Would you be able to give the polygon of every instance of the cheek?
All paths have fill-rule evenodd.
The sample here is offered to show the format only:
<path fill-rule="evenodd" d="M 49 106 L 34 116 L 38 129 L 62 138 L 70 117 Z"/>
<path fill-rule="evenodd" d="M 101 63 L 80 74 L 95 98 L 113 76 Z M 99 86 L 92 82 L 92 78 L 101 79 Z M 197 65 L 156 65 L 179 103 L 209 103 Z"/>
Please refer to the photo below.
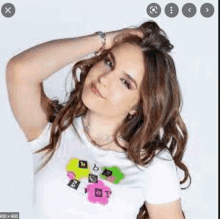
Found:
<path fill-rule="evenodd" d="M 118 93 L 118 94 L 113 95 L 111 99 L 113 105 L 115 105 L 115 107 L 123 109 L 125 109 L 125 110 L 131 107 L 133 104 L 136 98 L 134 98 L 136 97 L 130 94 L 126 94 L 126 95 L 122 93 Z"/>
<path fill-rule="evenodd" d="M 99 73 L 97 72 L 99 72 L 103 69 L 102 64 L 103 63 L 98 63 L 92 67 L 88 73 L 87 78 L 89 76 L 90 77 L 94 77 L 95 75 L 99 75 Z"/>

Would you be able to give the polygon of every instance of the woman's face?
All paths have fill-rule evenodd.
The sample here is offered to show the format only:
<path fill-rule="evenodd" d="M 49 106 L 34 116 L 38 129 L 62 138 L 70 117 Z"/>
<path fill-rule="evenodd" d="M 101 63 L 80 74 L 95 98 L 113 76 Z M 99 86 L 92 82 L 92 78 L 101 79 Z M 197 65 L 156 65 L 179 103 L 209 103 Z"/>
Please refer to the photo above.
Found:
<path fill-rule="evenodd" d="M 126 117 L 130 113 L 132 109 L 139 101 L 139 91 L 142 80 L 144 73 L 144 60 L 142 52 L 140 46 L 132 45 L 127 43 L 111 50 L 104 59 L 94 65 L 90 70 L 86 78 L 82 94 L 82 99 L 87 108 L 95 113 L 96 113 L 110 117 Z M 96 87 L 104 98 L 103 98 L 92 92 L 91 87 L 91 82 L 95 83 Z"/>

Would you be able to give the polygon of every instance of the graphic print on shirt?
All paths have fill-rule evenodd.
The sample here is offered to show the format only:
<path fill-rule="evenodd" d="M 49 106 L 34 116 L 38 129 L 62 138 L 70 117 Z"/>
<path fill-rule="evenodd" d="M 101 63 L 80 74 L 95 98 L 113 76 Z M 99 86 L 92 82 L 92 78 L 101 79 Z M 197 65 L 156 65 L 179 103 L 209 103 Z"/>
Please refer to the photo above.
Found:
<path fill-rule="evenodd" d="M 80 185 L 80 182 L 85 179 L 88 179 L 88 185 L 84 188 L 87 195 L 87 200 L 92 203 L 98 203 L 104 205 L 106 205 L 110 196 L 112 193 L 111 189 L 107 186 L 106 186 L 104 181 L 106 180 L 111 183 L 114 184 L 118 184 L 123 180 L 125 176 L 124 175 L 121 171 L 119 167 L 115 166 L 108 167 L 106 166 L 99 168 L 95 163 L 93 169 L 93 170 L 97 172 L 100 170 L 102 172 L 95 174 L 91 173 L 90 166 L 88 162 L 84 160 L 81 160 L 77 158 L 71 158 L 66 166 L 67 176 L 69 180 L 68 186 L 77 190 Z M 102 179 L 97 179 L 100 177 Z"/>

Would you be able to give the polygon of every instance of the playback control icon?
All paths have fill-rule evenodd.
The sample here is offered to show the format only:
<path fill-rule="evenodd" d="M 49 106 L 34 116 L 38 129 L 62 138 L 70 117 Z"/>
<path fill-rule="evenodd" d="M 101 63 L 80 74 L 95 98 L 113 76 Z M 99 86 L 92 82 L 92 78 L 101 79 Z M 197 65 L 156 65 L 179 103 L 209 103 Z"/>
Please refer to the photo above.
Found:
<path fill-rule="evenodd" d="M 214 13 L 214 6 L 213 5 L 209 3 L 206 3 L 202 5 L 200 9 L 200 11 L 203 16 L 207 18 L 211 17 Z"/>
<path fill-rule="evenodd" d="M 184 16 L 190 18 L 194 16 L 196 14 L 197 10 L 195 5 L 191 3 L 188 3 L 184 5 L 182 9 L 182 12 Z"/>

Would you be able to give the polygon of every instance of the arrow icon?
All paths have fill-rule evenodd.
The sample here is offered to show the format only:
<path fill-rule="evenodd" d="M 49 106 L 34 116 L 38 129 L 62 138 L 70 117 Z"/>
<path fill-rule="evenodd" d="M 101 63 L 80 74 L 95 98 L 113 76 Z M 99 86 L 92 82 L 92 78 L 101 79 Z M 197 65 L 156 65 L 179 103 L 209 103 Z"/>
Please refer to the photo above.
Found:
<path fill-rule="evenodd" d="M 210 9 L 206 8 L 206 12 L 210 11 L 208 10 Z"/>

